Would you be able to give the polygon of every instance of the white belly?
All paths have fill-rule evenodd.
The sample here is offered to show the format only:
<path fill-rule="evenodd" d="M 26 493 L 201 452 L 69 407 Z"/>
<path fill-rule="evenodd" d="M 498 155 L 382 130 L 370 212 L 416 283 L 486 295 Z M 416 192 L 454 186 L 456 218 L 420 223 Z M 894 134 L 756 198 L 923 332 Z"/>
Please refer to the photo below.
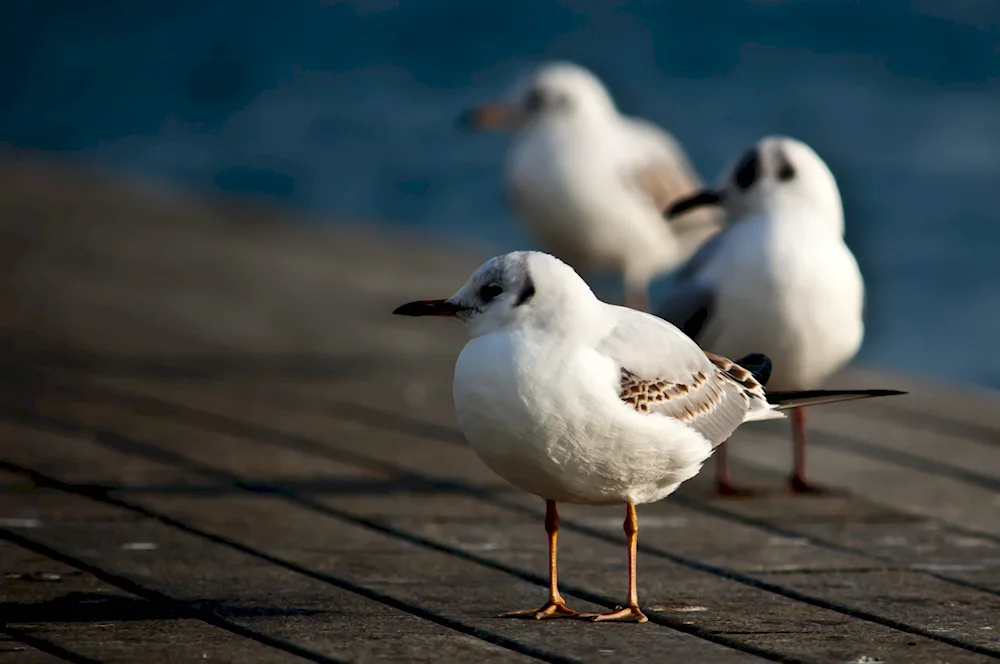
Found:
<path fill-rule="evenodd" d="M 863 283 L 854 258 L 845 246 L 822 239 L 799 236 L 784 243 L 772 241 L 764 247 L 734 247 L 733 256 L 718 263 L 726 266 L 724 274 L 716 274 L 716 297 L 701 343 L 709 351 L 735 359 L 752 352 L 762 352 L 773 360 L 773 370 L 767 389 L 780 390 L 815 389 L 852 359 L 860 347 L 863 337 Z M 772 260 L 760 260 L 768 251 L 775 255 Z"/>
<path fill-rule="evenodd" d="M 508 196 L 517 214 L 545 249 L 562 258 L 580 272 L 636 272 L 650 275 L 671 266 L 681 258 L 680 249 L 669 225 L 662 218 L 655 206 L 637 190 L 629 187 L 617 162 L 607 150 L 591 150 L 585 145 L 557 149 L 534 142 L 514 147 L 508 161 L 505 176 Z"/>
<path fill-rule="evenodd" d="M 672 492 L 682 482 L 694 476 L 711 453 L 711 445 L 698 434 L 677 421 L 662 416 L 637 413 L 616 399 L 619 368 L 593 354 L 582 361 L 580 354 L 564 349 L 539 349 L 537 355 L 519 348 L 514 335 L 495 334 L 474 339 L 468 343 L 456 363 L 454 395 L 458 424 L 475 451 L 491 469 L 511 484 L 546 499 L 589 504 L 643 503 L 658 500 Z"/>

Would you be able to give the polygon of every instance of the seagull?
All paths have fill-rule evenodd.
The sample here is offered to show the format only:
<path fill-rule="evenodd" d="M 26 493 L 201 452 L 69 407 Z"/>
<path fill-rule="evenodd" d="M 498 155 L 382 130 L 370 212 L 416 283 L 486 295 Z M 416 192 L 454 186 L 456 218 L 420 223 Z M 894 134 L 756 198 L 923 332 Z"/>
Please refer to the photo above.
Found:
<path fill-rule="evenodd" d="M 508 612 L 500 615 L 542 618 L 579 615 L 596 621 L 621 620 L 647 621 L 638 603 L 636 581 L 637 505 L 660 500 L 696 474 L 711 454 L 743 422 L 783 417 L 783 408 L 897 394 L 886 389 L 779 393 L 764 390 L 772 365 L 763 354 L 750 355 L 737 362 L 705 352 L 677 327 L 650 314 L 600 301 L 573 268 L 553 256 L 538 252 L 514 252 L 489 259 L 451 298 L 408 302 L 392 312 L 402 316 L 450 316 L 464 325 L 469 337 L 454 366 L 453 394 L 457 423 L 473 449 L 491 470 L 510 483 L 545 500 L 549 556 L 549 598 L 541 608 Z M 557 587 L 558 502 L 600 505 L 625 504 L 628 566 L 628 598 L 625 608 L 607 613 L 578 614 L 567 606 Z"/>
<path fill-rule="evenodd" d="M 696 191 L 703 185 L 680 144 L 669 134 L 648 121 L 620 115 L 608 91 L 593 73 L 573 63 L 553 62 L 539 67 L 514 85 L 506 103 L 482 105 L 463 114 L 463 123 L 477 130 L 506 129 L 514 132 L 504 168 L 505 192 L 516 213 L 543 246 L 584 274 L 611 273 L 622 276 L 626 306 L 649 311 L 648 285 L 653 278 L 676 267 L 722 227 L 722 215 L 712 209 L 700 209 L 666 223 L 661 212 L 672 201 Z"/>
<path fill-rule="evenodd" d="M 681 328 L 702 347 L 722 355 L 737 356 L 752 349 L 768 356 L 776 365 L 769 386 L 781 390 L 813 390 L 852 359 L 863 342 L 864 283 L 857 262 L 844 241 L 844 217 L 840 195 L 832 172 L 814 150 L 800 141 L 788 137 L 768 136 L 744 153 L 726 173 L 718 189 L 707 189 L 675 202 L 666 213 L 670 218 L 704 206 L 722 206 L 727 216 L 728 228 L 704 245 L 678 272 L 677 286 L 660 306 L 657 314 Z M 794 493 L 822 492 L 805 479 L 805 410 L 797 407 L 791 415 L 795 463 L 789 486 Z M 731 484 L 725 447 L 716 458 L 717 492 L 729 495 L 752 493 Z"/>

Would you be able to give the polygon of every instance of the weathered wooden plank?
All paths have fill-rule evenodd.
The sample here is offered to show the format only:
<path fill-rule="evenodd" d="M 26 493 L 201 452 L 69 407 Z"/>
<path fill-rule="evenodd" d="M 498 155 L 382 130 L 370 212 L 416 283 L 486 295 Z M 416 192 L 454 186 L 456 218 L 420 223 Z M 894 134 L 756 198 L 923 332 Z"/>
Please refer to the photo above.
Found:
<path fill-rule="evenodd" d="M 805 661 L 847 661 L 863 655 L 917 662 L 985 661 L 1000 651 L 989 617 L 997 615 L 1000 562 L 995 500 L 1000 473 L 1000 411 L 994 394 L 861 369 L 846 371 L 833 384 L 910 389 L 909 396 L 814 411 L 810 466 L 815 477 L 858 497 L 706 501 L 709 471 L 684 486 L 677 499 L 641 508 L 640 590 L 651 605 L 700 605 L 705 611 L 656 610 L 648 627 L 496 621 L 492 609 L 539 601 L 546 556 L 538 501 L 509 488 L 472 456 L 453 424 L 450 374 L 464 335 L 455 325 L 394 319 L 388 313 L 403 300 L 451 294 L 489 251 L 452 252 L 367 228 L 296 228 L 273 223 L 281 213 L 111 182 L 34 162 L 0 162 L 5 195 L 0 198 L 0 338 L 0 402 L 55 416 L 43 431 L 0 425 L 0 456 L 72 481 L 117 486 L 112 495 L 169 513 L 183 523 L 165 524 L 81 486 L 17 495 L 0 480 L 1 507 L 61 525 L 37 530 L 68 551 L 169 593 L 231 601 L 266 600 L 318 610 L 310 616 L 240 615 L 241 623 L 331 656 L 393 661 L 395 644 L 413 657 L 457 653 L 463 658 L 602 661 L 664 653 L 689 661 L 745 661 L 759 655 Z M 563 579 L 576 601 L 621 598 L 624 577 L 619 515 L 614 510 L 564 508 Z M 225 635 L 219 657 L 250 662 L 260 645 L 192 619 L 128 621 L 104 650 L 76 623 L 43 622 L 54 647 L 83 645 L 94 659 L 133 661 L 147 639 L 167 657 L 173 627 Z M 732 446 L 740 479 L 778 487 L 791 462 L 786 425 L 745 427 Z M 124 551 L 118 540 L 135 531 L 154 533 L 165 549 Z M 57 388 L 66 379 L 112 390 L 75 397 Z M 525 650 L 502 649 L 461 632 L 480 628 Z M 133 397 L 144 394 L 225 415 L 222 419 Z M 255 496 L 239 478 L 294 495 Z M 333 648 L 330 631 L 353 625 L 344 648 Z M 7 655 L 42 662 L 37 649 Z M 200 640 L 182 643 L 195 656 Z"/>
<path fill-rule="evenodd" d="M 3 498 L 9 510 L 29 510 L 44 526 L 25 534 L 33 539 L 136 580 L 149 588 L 170 594 L 259 632 L 325 655 L 332 661 L 353 661 L 361 656 L 367 661 L 396 661 L 401 654 L 413 661 L 437 661 L 438 656 L 473 657 L 492 662 L 521 661 L 530 657 L 436 624 L 351 592 L 166 526 L 143 516 L 81 497 L 41 490 L 33 492 L 10 492 Z M 177 617 L 169 607 L 158 606 L 144 617 L 150 621 L 168 619 L 172 625 Z M 215 635 L 216 653 L 238 653 L 244 646 Z M 282 653 L 258 655 L 246 661 L 281 661 Z M 134 658 L 134 644 L 125 637 L 118 645 Z M 197 508 L 205 509 L 203 492 Z M 152 630 L 164 631 L 148 622 Z M 129 607 L 119 607 L 125 615 Z"/>
<path fill-rule="evenodd" d="M 901 467 L 891 461 L 860 455 L 835 443 L 826 444 L 828 433 L 814 432 L 809 451 L 810 474 L 817 482 L 847 489 L 871 501 L 906 511 L 940 519 L 957 525 L 995 535 L 1000 534 L 1000 521 L 997 517 L 996 491 L 953 477 Z M 776 472 L 788 473 L 790 442 L 779 436 L 762 434 L 748 430 L 740 433 L 731 448 L 731 455 L 743 463 Z M 745 441 L 753 444 L 741 445 Z"/>
<path fill-rule="evenodd" d="M 432 390 L 426 391 L 424 400 L 416 407 L 400 399 L 391 401 L 392 411 L 385 402 L 379 403 L 377 385 L 354 391 L 334 384 L 322 391 L 310 382 L 311 394 L 304 392 L 307 388 L 236 386 L 226 388 L 146 384 L 136 381 L 102 381 L 119 391 L 184 400 L 190 404 L 218 404 L 226 408 L 225 401 L 261 402 L 294 414 L 296 424 L 313 421 L 316 436 L 323 439 L 327 420 L 347 421 L 398 432 L 411 431 L 417 435 L 463 446 L 461 435 L 450 421 L 450 405 L 441 395 L 441 386 L 451 379 L 439 371 L 430 375 Z M 919 514 L 922 504 L 928 516 L 953 517 L 960 526 L 994 526 L 995 500 L 979 487 L 967 487 L 958 479 L 923 474 L 885 461 L 862 460 L 853 452 L 841 452 L 843 462 L 830 468 L 825 457 L 811 458 L 814 474 L 830 486 L 848 487 L 859 497 Z M 769 474 L 758 479 L 760 485 L 778 488 L 790 465 L 790 443 L 785 422 L 750 424 L 738 432 L 731 447 L 734 458 L 750 467 L 766 465 Z M 800 499 L 783 501 L 778 513 L 785 514 L 799 505 L 822 506 L 832 502 Z M 823 444 L 831 434 L 819 427 L 812 437 L 816 442 L 811 455 L 826 454 Z M 862 509 L 856 501 L 845 504 L 844 519 Z M 698 479 L 681 490 L 686 494 L 706 480 L 710 467 Z M 448 463 L 446 448 L 442 448 L 440 463 Z M 406 454 L 411 445 L 400 445 L 399 454 Z M 243 415 L 230 407 L 230 414 Z M 385 380 L 377 375 L 374 381 Z"/>
<path fill-rule="evenodd" d="M 724 605 L 728 596 L 731 602 L 730 607 L 745 606 L 748 601 L 752 601 L 756 608 L 755 614 L 758 618 L 763 616 L 772 621 L 788 621 L 791 615 L 800 615 L 804 612 L 815 611 L 815 607 L 800 604 L 791 609 L 792 613 L 786 613 L 783 617 L 766 611 L 762 614 L 760 607 L 770 601 L 779 603 L 788 601 L 774 595 L 768 596 L 756 589 L 752 590 L 746 586 L 737 587 L 736 598 L 732 597 L 734 590 L 729 583 L 723 583 L 716 577 L 716 582 L 706 578 L 697 579 L 702 574 L 692 573 L 690 569 L 685 570 L 672 563 L 661 558 L 653 560 L 653 565 L 656 570 L 653 574 L 654 578 L 663 580 L 670 585 L 673 592 L 681 591 L 682 595 L 686 592 L 689 596 L 700 593 L 703 595 L 707 594 Z M 164 444 L 176 445 L 179 440 L 189 441 L 184 447 L 185 451 L 203 457 L 203 463 L 209 463 L 211 459 L 224 459 L 232 456 L 234 446 L 239 446 L 243 449 L 248 449 L 248 441 L 232 440 L 227 441 L 227 437 L 216 432 L 208 436 L 199 437 L 197 430 L 188 430 L 183 425 L 179 426 L 173 421 L 165 421 L 154 424 L 147 419 L 141 419 L 141 425 L 135 423 L 136 419 L 133 415 L 131 427 L 141 426 L 145 435 L 155 437 L 166 435 L 157 431 L 174 431 L 173 435 L 169 435 L 160 442 Z M 91 419 L 96 418 L 103 420 L 103 424 L 119 430 L 129 421 L 129 417 L 116 412 L 107 412 L 99 415 L 100 406 L 91 403 L 86 409 L 87 413 L 86 417 Z M 876 647 L 886 647 L 886 642 L 879 640 L 878 636 L 889 637 L 895 632 L 886 629 L 881 625 L 868 624 L 857 637 L 852 637 L 852 643 L 859 643 L 858 639 L 867 639 L 867 643 L 872 644 L 871 639 L 875 638 Z M 533 526 L 521 530 L 519 535 L 524 542 L 529 539 L 534 542 L 530 547 L 535 549 L 536 558 L 538 563 L 543 562 L 536 556 L 544 556 L 544 552 L 538 548 L 542 541 L 536 520 Z M 475 518 L 482 518 L 482 522 L 493 525 L 479 529 L 480 534 L 487 533 L 496 533 L 497 515 L 493 514 L 481 515 L 477 514 Z M 619 547 L 612 546 L 604 555 L 600 563 L 606 566 L 612 558 L 621 565 L 622 552 Z M 600 578 L 594 579 L 587 577 L 588 588 L 592 583 L 601 588 L 601 592 L 614 593 L 613 589 L 609 585 L 603 573 Z M 257 459 L 262 469 L 266 468 L 266 460 L 268 455 L 262 451 L 245 455 L 249 459 Z M 836 588 L 831 589 L 823 588 L 820 596 L 833 597 L 835 601 L 839 601 Z M 842 613 L 831 627 L 835 628 L 838 633 L 843 633 L 845 627 L 840 621 L 844 620 Z M 365 446 L 366 452 L 370 452 L 379 445 L 372 439 L 367 439 Z M 449 509 L 457 509 L 457 505 L 462 504 L 458 497 L 452 496 L 449 501 Z M 657 535 L 655 527 L 648 536 L 644 531 L 644 538 L 653 540 L 653 547 L 657 542 Z M 925 626 L 928 633 L 935 629 L 957 629 L 953 627 L 943 628 L 937 623 Z M 981 632 L 970 634 L 963 631 L 963 637 L 977 639 L 981 638 Z M 593 560 L 587 558 L 585 566 L 588 571 L 597 566 Z M 341 509 L 345 497 L 342 496 L 332 500 L 331 504 L 336 503 Z M 397 440 L 394 447 L 384 448 L 391 453 L 391 449 L 404 449 Z M 799 644 L 803 644 L 804 635 L 796 635 L 794 641 Z M 703 621 L 702 614 L 692 616 L 695 623 Z M 459 454 L 459 450 L 450 445 L 449 449 L 451 455 Z M 197 444 L 188 451 L 188 444 L 197 437 Z M 932 592 L 927 598 L 928 604 L 936 601 Z M 593 552 L 598 545 L 591 543 L 588 547 L 588 552 Z M 407 523 L 412 522 L 412 514 L 403 519 Z M 823 622 L 824 618 L 816 617 L 811 622 Z M 807 586 L 814 583 L 813 579 L 802 582 Z M 837 562 L 842 566 L 850 566 L 851 562 Z M 886 590 L 891 594 L 893 586 L 889 585 Z M 938 621 L 948 617 L 938 614 Z M 648 559 L 643 562 L 645 566 L 649 567 L 650 563 Z M 709 629 L 722 629 L 717 624 Z M 383 513 L 387 509 L 383 505 L 379 510 Z M 739 596 L 749 591 L 751 596 Z M 896 616 L 891 616 L 886 620 L 896 620 Z M 688 585 L 685 590 L 685 583 L 695 585 Z M 741 620 L 747 620 L 744 615 Z M 267 416 L 262 412 L 260 416 Z M 469 519 L 471 515 L 464 515 Z M 534 531 L 533 538 L 530 531 Z M 327 428 L 331 427 L 328 421 Z M 672 545 L 677 543 L 671 540 Z M 788 590 L 795 591 L 794 587 Z M 843 598 L 843 592 L 839 598 Z M 815 634 L 815 628 L 811 633 Z M 613 551 L 617 552 L 616 556 Z"/>
<path fill-rule="evenodd" d="M 945 381 L 856 366 L 831 379 L 831 385 L 841 387 L 876 386 L 910 391 L 906 398 L 887 400 L 872 406 L 888 419 L 898 422 L 911 422 L 936 431 L 951 432 L 961 431 L 973 437 L 1000 436 L 1000 411 L 997 407 L 998 391 L 979 387 L 951 384 Z"/>
<path fill-rule="evenodd" d="M 938 436 L 918 425 L 889 424 L 875 416 L 877 400 L 852 405 L 813 409 L 810 416 L 811 448 L 810 459 L 814 474 L 829 486 L 848 488 L 858 496 L 902 509 L 950 520 L 962 526 L 996 532 L 995 478 L 1000 462 L 1000 448 L 995 448 L 987 439 L 962 436 Z M 386 384 L 386 375 L 376 371 L 368 383 L 357 387 L 311 383 L 296 388 L 291 380 L 283 387 L 296 397 L 271 397 L 297 412 L 327 411 L 340 414 L 355 405 L 382 411 L 387 416 L 409 413 L 433 426 L 449 426 L 452 437 L 461 437 L 450 424 L 450 363 L 443 367 L 423 366 L 420 381 L 400 389 L 398 385 Z M 769 470 L 787 474 L 792 460 L 787 423 L 753 423 L 738 431 L 730 448 L 736 459 L 758 464 L 766 461 Z M 840 455 L 840 464 L 826 464 L 827 454 L 818 458 L 822 446 Z M 408 403 L 407 392 L 423 397 L 418 405 Z M 274 385 L 257 389 L 278 392 Z M 129 389 L 142 390 L 142 386 L 132 385 Z M 908 447 L 913 439 L 916 449 Z"/>
<path fill-rule="evenodd" d="M 93 660 L 73 653 L 46 641 L 31 636 L 18 629 L 7 627 L 0 627 L 0 660 L 7 664 L 65 664 L 65 662 L 76 662 L 76 664 L 92 664 Z"/>
<path fill-rule="evenodd" d="M 373 323 L 407 288 L 452 291 L 489 252 L 478 248 L 479 257 L 425 244 L 417 250 L 401 228 L 388 233 L 371 225 L 294 224 L 290 211 L 179 192 L 170 188 L 89 174 L 30 159 L 0 159 L 0 297 L 7 305 L 0 311 L 1 357 L 21 363 L 27 352 L 66 355 L 79 361 L 81 353 L 127 359 L 145 356 L 220 359 L 252 355 L 283 355 L 291 359 L 327 355 L 377 355 L 389 346 L 418 352 L 442 343 L 431 329 L 415 332 Z"/>
<path fill-rule="evenodd" d="M 300 658 L 178 614 L 170 608 L 144 600 L 68 565 L 6 541 L 0 541 L 0 569 L 4 571 L 3 600 L 0 604 L 0 620 L 13 636 L 23 638 L 25 649 L 18 651 L 11 642 L 4 645 L 18 654 L 20 661 L 62 661 L 133 662 L 140 651 L 145 662 L 162 662 L 212 660 L 256 662 L 301 662 Z M 4 505 L 7 511 L 31 505 L 31 511 L 39 515 L 27 493 L 5 496 Z M 51 651 L 62 655 L 35 656 L 40 651 L 27 645 L 40 643 L 54 646 Z M 38 529 L 19 529 L 26 537 Z M 0 661 L 19 661 L 4 654 Z"/>
<path fill-rule="evenodd" d="M 990 437 L 965 435 L 965 431 L 947 432 L 928 429 L 920 423 L 885 419 L 876 409 L 867 407 L 865 403 L 858 403 L 855 408 L 840 407 L 814 408 L 809 413 L 811 430 L 827 432 L 833 438 L 848 438 L 863 444 L 855 446 L 858 453 L 877 455 L 906 467 L 933 473 L 939 468 L 944 472 L 949 471 L 970 476 L 979 476 L 974 481 L 1000 486 L 1000 432 Z M 874 400 L 867 405 L 875 404 Z"/>
<path fill-rule="evenodd" d="M 675 550 L 681 545 L 680 552 L 703 560 L 737 562 L 736 568 L 744 567 L 750 569 L 766 569 L 775 562 L 759 557 L 744 562 L 747 552 L 768 551 L 775 536 L 721 522 L 706 516 L 672 508 L 667 519 L 679 517 L 698 524 L 704 528 L 703 532 L 685 533 L 684 537 L 666 542 L 666 546 Z M 394 444 L 381 438 L 366 440 L 365 452 L 378 454 L 382 458 L 406 465 L 424 472 L 443 472 L 439 455 L 427 454 L 427 447 L 407 444 L 401 438 Z M 792 542 L 790 549 L 793 553 L 783 552 L 783 571 L 788 572 L 788 567 L 798 564 L 795 554 L 801 552 L 801 556 L 821 568 L 825 565 L 834 569 L 844 569 L 880 566 L 878 562 L 857 557 L 834 556 L 827 550 L 818 555 L 814 548 L 795 546 L 801 542 Z M 992 602 L 994 608 L 1000 607 L 996 597 L 973 591 L 952 588 L 935 580 L 920 579 L 916 583 L 906 579 L 898 579 L 905 594 L 907 585 L 918 583 L 927 587 L 929 594 L 928 603 L 936 602 L 935 596 L 964 597 L 972 605 Z M 461 455 L 466 457 L 456 476 L 469 475 L 465 468 L 478 467 L 467 450 L 452 452 L 450 456 L 455 460 Z M 842 517 L 860 511 L 848 502 L 841 500 L 839 506 L 833 505 L 834 513 Z M 829 509 L 832 501 L 805 501 L 804 506 L 812 504 L 824 510 Z M 708 534 L 726 529 L 728 541 L 722 542 Z M 771 505 L 771 512 L 788 512 L 779 501 Z M 942 610 L 939 617 L 943 620 L 950 620 L 955 614 L 950 610 Z M 620 516 L 610 517 L 612 531 L 618 531 Z M 932 622 L 927 629 L 954 629 Z M 984 638 L 984 633 L 967 632 L 974 639 Z M 707 549 L 718 549 L 715 558 L 713 552 L 698 548 L 699 543 Z M 457 499 L 449 498 L 451 506 L 457 505 Z M 986 635 L 985 643 L 992 643 L 993 639 Z M 657 538 L 660 532 L 655 530 L 651 537 Z M 655 510 L 655 507 L 644 508 L 644 512 Z M 489 472 L 479 468 L 485 478 Z M 644 539 L 649 537 L 644 530 Z M 749 537 L 741 539 L 741 534 Z M 771 555 L 775 548 L 770 547 Z"/>
<path fill-rule="evenodd" d="M 664 651 L 722 662 L 754 660 L 753 656 L 671 630 L 645 631 L 612 648 L 599 648 L 553 622 L 496 620 L 494 604 L 516 606 L 540 602 L 542 590 L 536 585 L 501 571 L 437 552 L 345 521 L 318 516 L 314 511 L 248 493 L 218 496 L 202 490 L 191 496 L 181 492 L 145 493 L 138 503 L 167 512 L 188 524 L 234 538 L 265 555 L 276 556 L 305 571 L 331 580 L 337 578 L 411 605 L 448 621 L 475 626 L 480 633 L 490 633 L 509 639 L 528 653 L 558 653 L 572 661 L 607 661 L 622 654 Z M 147 519 L 138 523 L 147 531 L 157 531 L 142 536 L 167 550 L 166 542 L 185 541 L 172 547 L 171 560 L 188 551 L 180 560 L 185 568 L 127 568 L 130 560 L 100 548 L 101 560 L 109 560 L 150 584 L 156 580 L 177 592 L 185 591 L 192 582 L 181 573 L 188 567 L 196 572 L 199 584 L 228 589 L 229 598 L 242 594 L 227 571 L 235 565 L 213 545 L 210 552 L 191 539 Z M 34 450 L 74 448 L 73 467 L 60 466 L 66 478 L 86 482 L 108 477 L 118 454 L 82 438 L 71 440 L 27 430 Z M 383 633 L 374 644 L 371 638 L 386 627 L 375 611 L 364 610 L 331 616 L 327 631 L 352 630 L 367 657 L 371 646 L 399 648 Z M 275 579 L 273 574 L 254 574 L 254 592 L 285 593 L 298 599 L 306 593 L 300 582 Z M 108 538 L 93 542 L 71 521 L 60 529 L 60 546 L 99 545 Z M 334 588 L 308 592 L 313 606 L 343 606 Z M 40 458 L 17 450 L 4 450 L 6 458 Z M 52 494 L 53 505 L 65 504 L 67 498 Z M 439 644 L 431 650 L 439 657 L 445 651 Z M 598 607 L 584 602 L 580 609 L 593 610 Z M 45 469 L 58 463 L 35 463 Z M 312 626 L 311 631 L 325 632 L 322 626 Z M 199 560 L 210 560 L 210 565 L 198 565 Z M 256 462 L 269 465 L 264 457 Z"/>
<path fill-rule="evenodd" d="M 835 500 L 782 500 L 779 495 L 777 502 L 743 501 L 719 501 L 713 508 L 737 508 L 737 516 L 762 518 L 786 531 L 791 522 L 807 525 L 819 521 L 832 527 L 856 521 L 880 523 L 884 521 L 913 523 L 913 537 L 922 538 L 919 528 L 941 528 L 922 519 L 907 517 L 903 513 L 876 509 L 877 514 L 870 514 L 874 508 L 864 502 Z M 374 411 L 371 406 L 358 406 L 354 411 L 349 403 L 297 393 L 292 396 L 269 390 L 262 394 L 253 390 L 243 391 L 237 389 L 233 393 L 235 399 L 263 400 L 270 405 L 280 404 L 283 409 L 293 411 L 300 422 L 310 417 L 317 421 L 316 436 L 322 439 L 327 433 L 323 419 L 326 413 L 379 428 L 397 431 L 412 431 L 420 435 L 460 444 L 461 436 L 451 427 L 418 420 L 407 415 L 385 411 Z M 956 569 L 948 569 L 955 564 L 942 559 L 952 548 L 939 542 L 935 547 L 936 556 L 925 560 L 887 560 L 882 563 L 924 566 L 955 579 L 996 588 L 998 568 L 987 550 L 983 550 L 979 562 L 968 563 Z M 763 486 L 780 486 L 781 475 L 760 476 L 743 467 L 736 470 L 743 480 Z M 682 488 L 681 494 L 689 498 L 707 495 L 708 472 Z M 834 546 L 851 548 L 852 542 L 836 538 L 836 530 L 826 534 L 825 540 Z M 208 394 L 187 394 L 187 400 L 199 403 L 213 403 L 213 397 Z M 436 468 L 449 471 L 449 455 L 435 453 Z M 427 456 L 427 450 L 414 451 L 411 444 L 404 444 L 395 454 L 406 454 L 410 451 L 420 456 Z M 177 395 L 183 397 L 190 388 L 145 387 L 160 392 L 178 390 Z M 776 445 L 785 445 L 785 427 L 780 426 L 775 429 Z M 817 537 L 816 533 L 800 528 L 798 533 L 792 532 L 791 537 Z M 498 481 L 492 475 L 480 467 L 483 482 Z M 864 553 L 871 550 L 871 544 L 852 547 L 855 552 Z M 129 388 L 133 393 L 143 389 L 143 385 L 133 384 Z M 971 537 L 968 533 L 951 533 L 966 540 Z M 715 538 L 707 538 L 708 546 L 718 546 Z M 410 409 L 403 403 L 399 410 L 406 412 Z M 337 387 L 331 387 L 326 392 L 338 392 Z M 772 533 L 782 538 L 790 533 Z M 876 533 L 879 527 L 873 524 L 870 529 Z M 787 469 L 779 466 L 781 473 Z M 879 564 L 876 559 L 869 564 Z"/>
<path fill-rule="evenodd" d="M 1000 450 L 978 440 L 944 438 L 938 451 L 934 435 L 920 431 L 920 427 L 890 426 L 872 415 L 876 400 L 847 407 L 815 408 L 811 417 L 810 465 L 815 476 L 830 486 L 846 488 L 857 496 L 906 510 L 952 521 L 957 525 L 996 533 L 994 469 L 999 466 Z M 411 371 L 399 371 L 391 378 L 386 369 L 373 368 L 372 375 L 355 385 L 308 382 L 296 387 L 296 382 L 230 388 L 250 399 L 265 399 L 260 392 L 273 395 L 270 399 L 297 413 L 327 412 L 355 419 L 410 419 L 414 427 L 425 421 L 431 428 L 446 428 L 450 440 L 462 440 L 453 426 L 450 399 L 450 363 L 446 360 L 415 365 L 419 378 L 410 378 Z M 766 469 L 787 474 L 791 464 L 791 446 L 785 422 L 749 424 L 738 431 L 730 448 L 736 460 L 759 465 L 766 462 Z M 922 446 L 922 454 L 906 449 L 911 432 Z M 126 389 L 137 391 L 159 388 L 132 382 Z M 848 426 L 859 414 L 869 413 L 859 424 Z M 833 453 L 840 463 L 826 463 Z M 946 460 L 949 448 L 955 452 L 952 460 Z M 883 443 L 877 435 L 890 432 Z M 871 421 L 873 434 L 865 429 Z"/>

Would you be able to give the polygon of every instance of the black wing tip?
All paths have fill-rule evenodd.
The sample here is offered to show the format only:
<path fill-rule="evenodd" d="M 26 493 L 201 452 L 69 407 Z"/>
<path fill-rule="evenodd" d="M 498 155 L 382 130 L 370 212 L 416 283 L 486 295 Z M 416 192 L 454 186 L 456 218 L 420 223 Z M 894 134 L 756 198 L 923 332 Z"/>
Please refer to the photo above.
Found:
<path fill-rule="evenodd" d="M 893 390 L 885 389 L 874 389 L 872 390 L 863 390 L 872 396 L 891 396 L 906 395 L 910 393 L 906 391 Z"/>
<path fill-rule="evenodd" d="M 884 389 L 822 389 L 818 390 L 784 391 L 775 392 L 774 394 L 805 397 L 814 396 L 837 396 L 841 395 L 846 396 L 893 396 L 910 394 L 909 392 L 896 390 Z"/>
<path fill-rule="evenodd" d="M 908 392 L 896 390 L 882 389 L 849 389 L 847 390 L 815 390 L 766 392 L 768 402 L 780 410 L 794 407 L 837 403 L 843 401 L 892 396 L 906 395 Z"/>
<path fill-rule="evenodd" d="M 852 395 L 877 397 L 890 396 L 905 395 L 910 393 L 904 391 L 885 389 L 846 389 L 842 390 L 833 389 L 829 390 L 820 390 L 812 391 L 812 394 L 821 395 L 825 394 L 832 396 L 841 395 L 848 396 Z"/>
<path fill-rule="evenodd" d="M 760 385 L 764 386 L 768 381 L 772 371 L 773 363 L 769 357 L 762 353 L 751 353 L 735 361 L 736 364 L 751 372 L 754 378 Z"/>
<path fill-rule="evenodd" d="M 754 364 L 758 364 L 762 363 L 770 365 L 772 364 L 772 360 L 766 355 L 762 353 L 750 353 L 735 361 L 740 365 L 744 365 L 744 363 Z"/>

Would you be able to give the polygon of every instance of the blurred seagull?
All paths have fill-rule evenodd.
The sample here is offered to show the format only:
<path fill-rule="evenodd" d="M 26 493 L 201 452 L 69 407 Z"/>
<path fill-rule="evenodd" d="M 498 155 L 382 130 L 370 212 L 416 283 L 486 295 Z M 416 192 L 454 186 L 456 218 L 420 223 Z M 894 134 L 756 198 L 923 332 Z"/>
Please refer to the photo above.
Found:
<path fill-rule="evenodd" d="M 745 153 L 725 175 L 718 190 L 707 189 L 674 203 L 666 213 L 670 218 L 704 206 L 721 206 L 726 212 L 729 228 L 701 248 L 679 272 L 678 285 L 661 305 L 658 314 L 678 326 L 706 350 L 731 356 L 753 351 L 764 353 L 776 363 L 769 386 L 781 390 L 814 389 L 853 359 L 863 340 L 864 285 L 859 267 L 843 239 L 844 219 L 839 191 L 830 169 L 808 145 L 788 137 L 767 137 Z M 805 480 L 805 410 L 796 407 L 791 417 L 794 446 L 794 469 L 789 483 L 792 491 L 803 494 L 818 491 Z M 724 494 L 747 493 L 731 484 L 725 447 L 717 457 L 717 489 Z"/>
<path fill-rule="evenodd" d="M 493 258 L 474 272 L 466 284 L 448 299 L 416 301 L 400 306 L 392 313 L 409 316 L 448 316 L 463 323 L 470 337 L 456 362 L 453 391 L 458 424 L 476 453 L 492 470 L 512 484 L 546 500 L 545 525 L 549 540 L 550 586 L 548 602 L 540 608 L 503 614 L 540 618 L 573 615 L 558 591 L 556 549 L 558 529 L 557 501 L 588 504 L 625 504 L 629 570 L 628 602 L 623 610 L 581 616 L 597 620 L 646 620 L 637 600 L 635 564 L 638 526 L 635 505 L 662 499 L 696 474 L 715 448 L 743 422 L 781 417 L 781 408 L 902 393 L 882 390 L 764 393 L 771 363 L 764 355 L 751 355 L 737 362 L 706 353 L 678 328 L 653 315 L 601 302 L 573 269 L 553 256 L 537 252 L 516 252 Z"/>
<path fill-rule="evenodd" d="M 722 227 L 722 215 L 711 209 L 698 209 L 665 223 L 661 212 L 671 202 L 703 186 L 682 148 L 672 136 L 647 121 L 621 115 L 605 87 L 594 74 L 575 64 L 556 62 L 544 65 L 519 81 L 512 89 L 507 103 L 481 106 L 466 113 L 463 120 L 476 129 L 509 129 L 514 133 L 505 164 L 505 191 L 515 210 L 542 245 L 583 273 L 613 273 L 622 275 L 626 305 L 648 312 L 650 279 L 677 266 Z"/>

